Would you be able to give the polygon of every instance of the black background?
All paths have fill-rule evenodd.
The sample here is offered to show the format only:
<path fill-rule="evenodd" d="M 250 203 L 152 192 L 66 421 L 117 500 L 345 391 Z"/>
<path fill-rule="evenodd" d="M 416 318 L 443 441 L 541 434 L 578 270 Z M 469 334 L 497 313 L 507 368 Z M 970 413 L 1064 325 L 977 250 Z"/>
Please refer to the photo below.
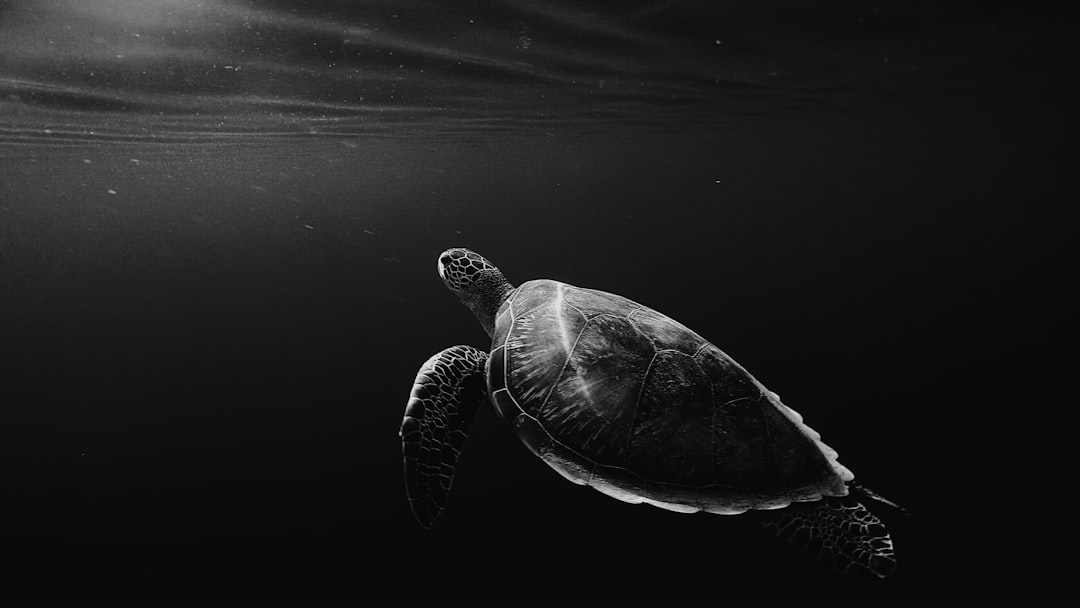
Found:
<path fill-rule="evenodd" d="M 0 412 L 0 526 L 5 582 L 96 583 L 225 583 L 263 592 L 289 583 L 342 592 L 358 601 L 386 591 L 410 601 L 476 597 L 480 603 L 593 602 L 713 604 L 742 600 L 907 603 L 927 597 L 964 599 L 1041 594 L 1055 581 L 1057 523 L 1073 497 L 1059 433 L 1069 409 L 1065 289 L 1072 278 L 1063 208 L 1076 198 L 1070 78 L 1047 15 L 958 8 L 929 15 L 882 5 L 910 27 L 893 33 L 933 59 L 956 25 L 999 28 L 985 49 L 973 46 L 941 99 L 879 74 L 830 99 L 841 111 L 749 106 L 706 127 L 677 115 L 640 125 L 608 117 L 583 132 L 558 122 L 472 137 L 345 136 L 169 142 L 132 140 L 21 141 L 36 118 L 9 118 L 0 151 L 0 372 L 4 388 Z M 619 502 L 565 482 L 525 450 L 488 408 L 477 417 L 446 512 L 431 532 L 414 524 L 404 497 L 397 429 L 415 370 L 430 354 L 455 343 L 484 346 L 482 330 L 436 277 L 435 257 L 448 246 L 469 246 L 498 263 L 513 283 L 543 277 L 616 292 L 659 309 L 713 340 L 801 413 L 865 484 L 909 508 L 911 516 L 883 513 L 896 541 L 901 570 L 886 585 L 868 586 L 841 579 L 737 517 L 685 516 Z M 811 56 L 792 21 L 802 4 L 742 13 L 780 57 Z M 348 13 L 339 3 L 297 4 L 305 15 Z M 864 93 L 899 90 L 890 103 L 865 102 Z M 852 36 L 844 48 L 867 49 L 876 43 Z M 832 32 L 825 18 L 806 28 Z M 716 9 L 717 24 L 738 17 Z"/>

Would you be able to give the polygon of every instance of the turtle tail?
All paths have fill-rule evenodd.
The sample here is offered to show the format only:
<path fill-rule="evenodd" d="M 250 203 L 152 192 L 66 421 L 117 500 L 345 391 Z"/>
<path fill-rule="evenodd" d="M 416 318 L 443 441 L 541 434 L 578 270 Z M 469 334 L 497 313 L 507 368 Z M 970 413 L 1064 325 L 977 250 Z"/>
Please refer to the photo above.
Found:
<path fill-rule="evenodd" d="M 843 497 L 825 497 L 815 502 L 795 503 L 783 509 L 761 512 L 763 525 L 794 545 L 803 547 L 820 561 L 828 563 L 836 571 L 849 576 L 874 581 L 884 580 L 896 571 L 896 562 L 892 539 L 884 524 L 859 499 L 875 500 L 907 513 L 903 508 L 869 490 L 849 482 L 852 493 Z"/>

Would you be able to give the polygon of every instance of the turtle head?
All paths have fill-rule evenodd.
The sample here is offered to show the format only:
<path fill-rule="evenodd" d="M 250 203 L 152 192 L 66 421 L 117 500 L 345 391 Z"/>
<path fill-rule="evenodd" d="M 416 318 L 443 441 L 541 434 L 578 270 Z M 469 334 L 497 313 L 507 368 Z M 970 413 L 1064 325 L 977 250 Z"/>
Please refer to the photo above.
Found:
<path fill-rule="evenodd" d="M 497 267 L 482 256 L 468 249 L 462 248 L 453 248 L 445 251 L 439 256 L 438 265 L 439 276 L 450 290 L 473 312 L 489 336 L 493 336 L 495 319 L 498 309 L 514 289 Z"/>

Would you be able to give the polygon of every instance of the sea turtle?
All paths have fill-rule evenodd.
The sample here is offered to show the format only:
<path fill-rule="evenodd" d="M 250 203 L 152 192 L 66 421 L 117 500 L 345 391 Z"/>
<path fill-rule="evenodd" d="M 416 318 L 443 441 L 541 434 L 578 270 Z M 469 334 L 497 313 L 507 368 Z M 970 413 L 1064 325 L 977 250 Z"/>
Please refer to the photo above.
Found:
<path fill-rule="evenodd" d="M 891 538 L 882 523 L 854 495 L 897 506 L 852 481 L 854 476 L 798 415 L 725 353 L 690 329 L 657 311 L 620 296 L 550 280 L 532 280 L 515 288 L 491 262 L 469 249 L 452 248 L 438 256 L 438 273 L 448 288 L 473 312 L 492 341 L 489 353 L 463 344 L 449 348 L 430 357 L 418 371 L 400 429 L 407 493 L 413 513 L 423 527 L 430 527 L 445 505 L 457 461 L 477 408 L 488 400 L 531 451 L 567 479 L 629 503 L 648 503 L 671 511 L 732 514 L 759 509 L 763 523 L 781 535 L 817 551 L 839 571 L 882 580 L 896 569 Z"/>

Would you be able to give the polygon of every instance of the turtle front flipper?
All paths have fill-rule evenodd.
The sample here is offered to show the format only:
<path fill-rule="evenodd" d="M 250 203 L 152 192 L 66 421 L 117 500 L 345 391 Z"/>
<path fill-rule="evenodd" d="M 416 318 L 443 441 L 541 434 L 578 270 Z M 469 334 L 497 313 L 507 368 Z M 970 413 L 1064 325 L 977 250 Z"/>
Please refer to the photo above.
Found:
<path fill-rule="evenodd" d="M 407 495 L 414 515 L 424 528 L 429 528 L 444 508 L 451 485 L 455 466 L 467 437 L 468 429 L 479 406 L 487 400 L 485 365 L 488 354 L 473 347 L 461 345 L 442 350 L 424 363 L 417 374 L 406 408 L 399 434 L 402 440 Z"/>
<path fill-rule="evenodd" d="M 793 504 L 783 509 L 761 512 L 762 524 L 773 531 L 781 538 L 804 547 L 821 561 L 829 563 L 835 571 L 859 578 L 874 580 L 884 580 L 896 570 L 896 563 L 892 540 L 883 523 L 860 502 L 850 495 L 842 497 L 826 497 L 814 502 Z"/>

